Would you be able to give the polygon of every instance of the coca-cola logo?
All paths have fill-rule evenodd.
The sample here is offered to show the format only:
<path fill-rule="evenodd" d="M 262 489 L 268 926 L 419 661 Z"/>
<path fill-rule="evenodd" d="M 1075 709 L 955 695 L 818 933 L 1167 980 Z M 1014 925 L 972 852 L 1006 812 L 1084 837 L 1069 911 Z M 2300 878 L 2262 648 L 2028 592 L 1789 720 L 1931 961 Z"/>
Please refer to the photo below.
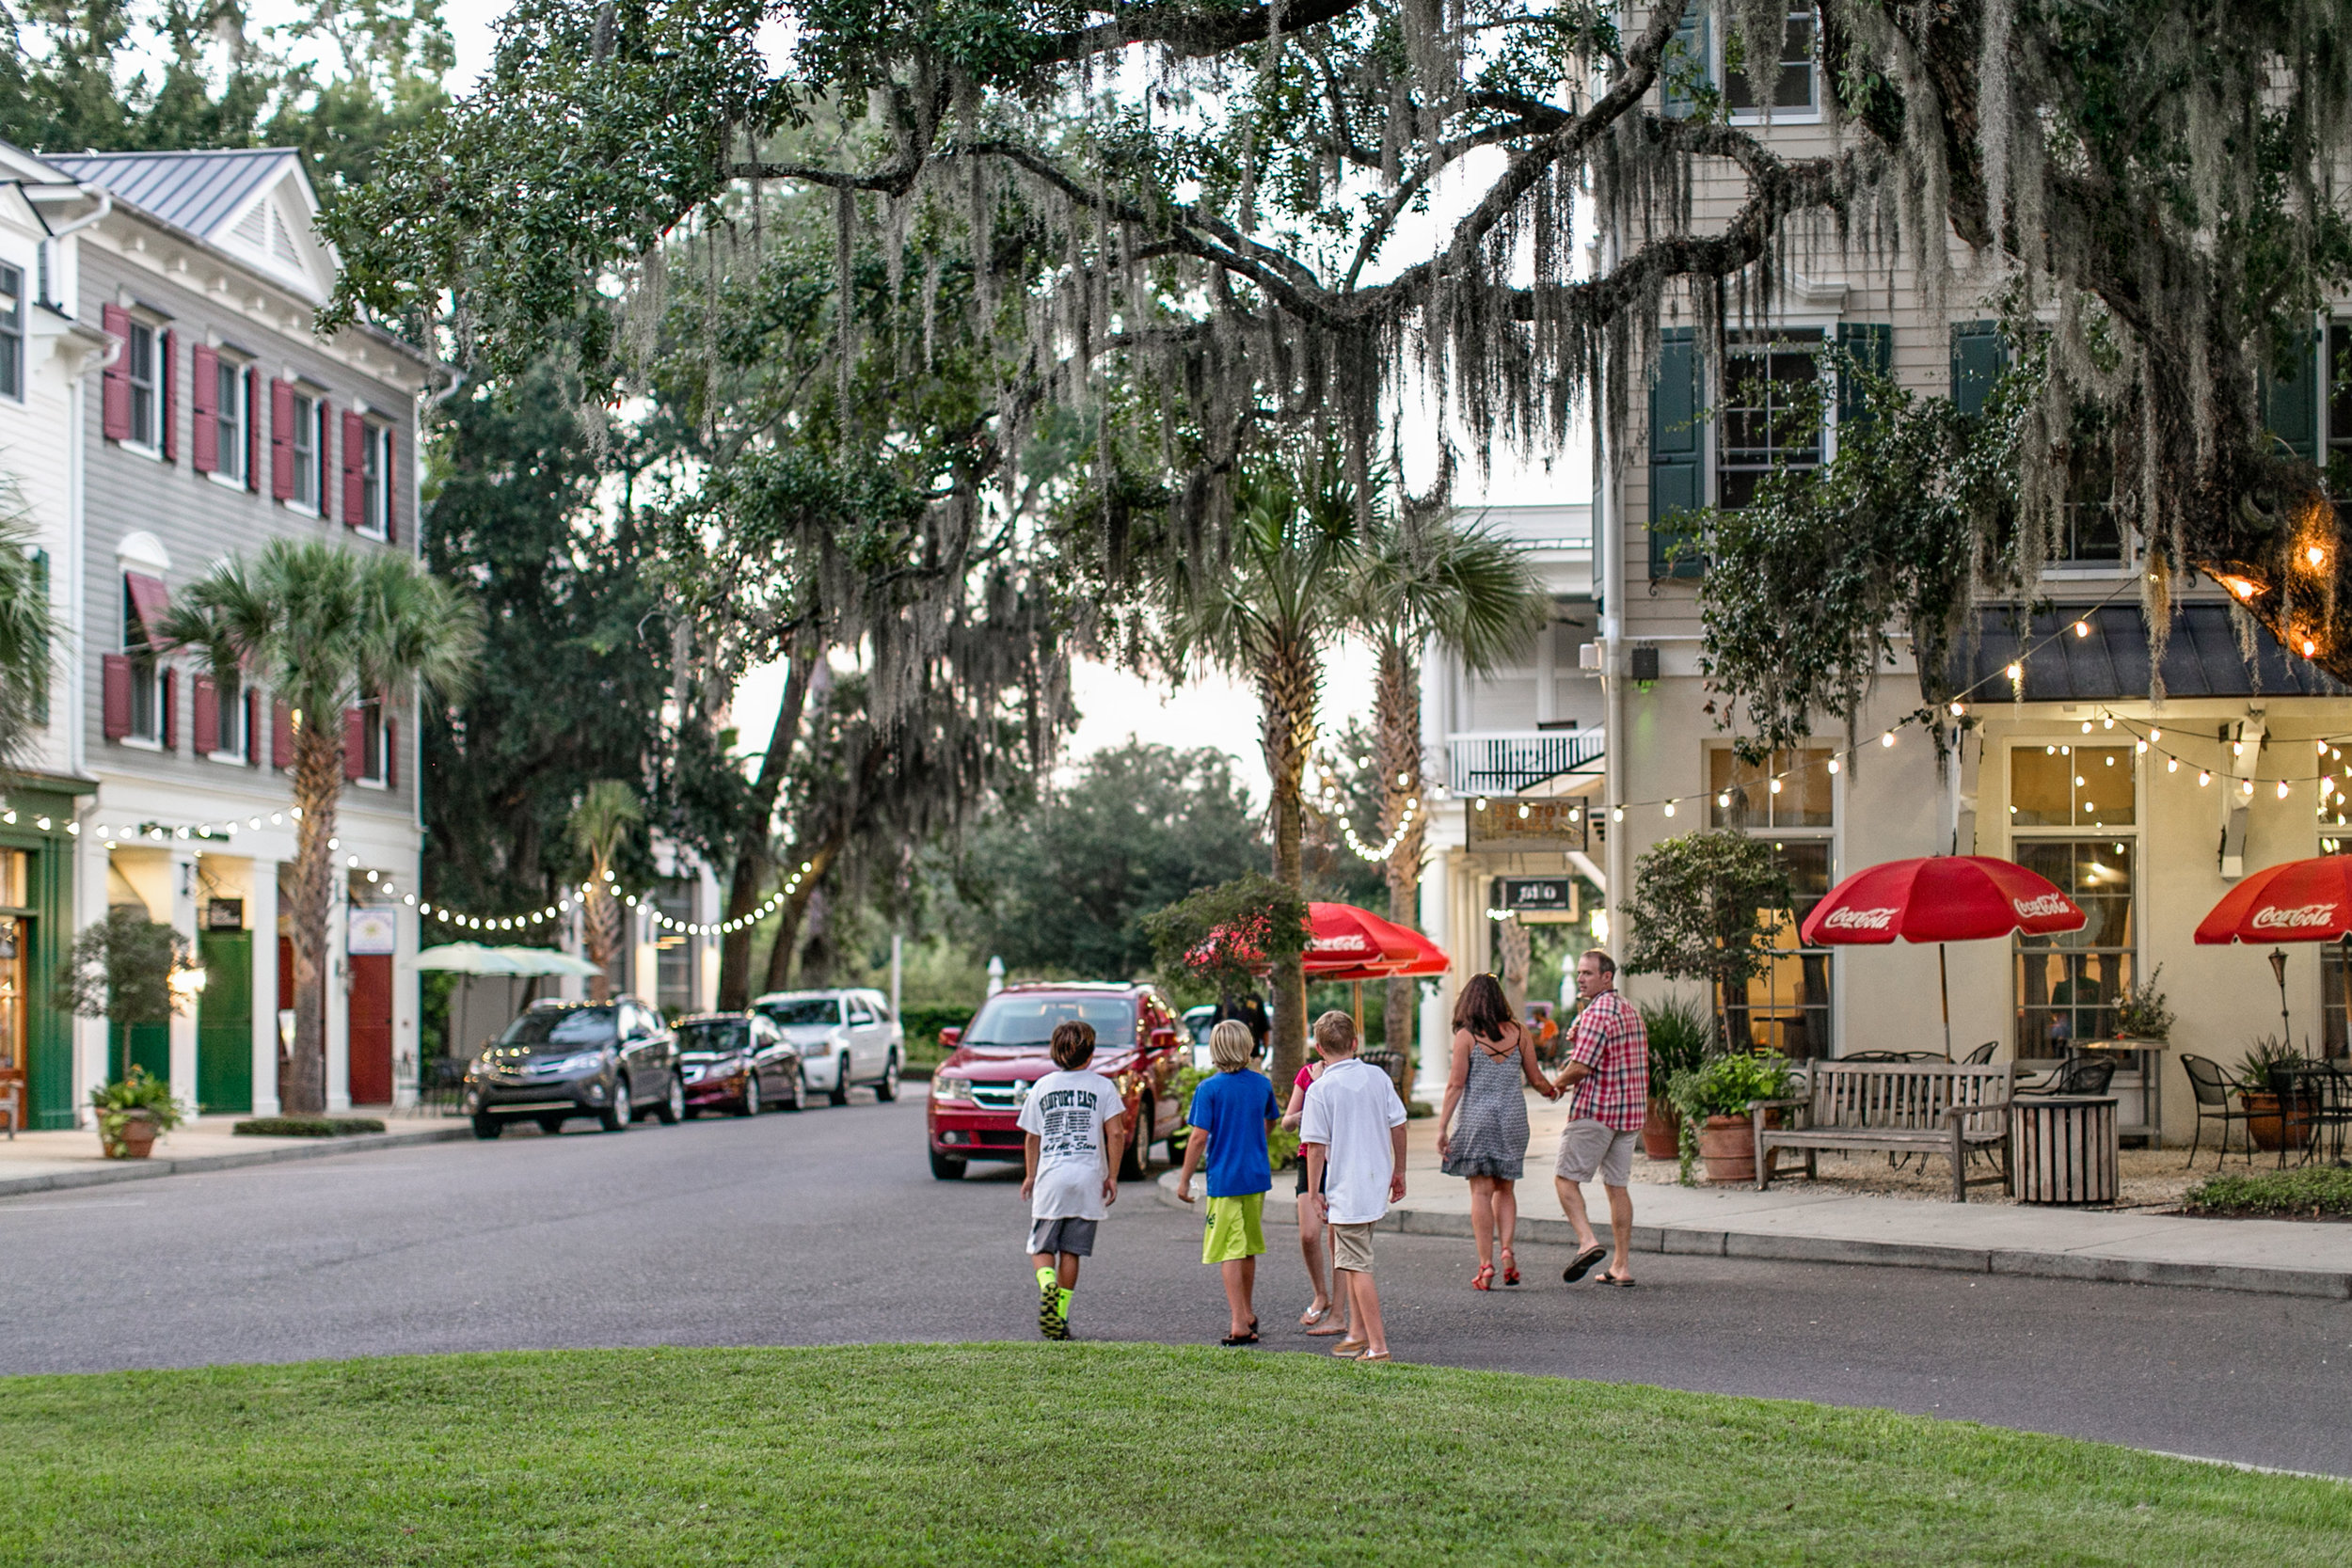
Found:
<path fill-rule="evenodd" d="M 1376 953 L 1376 949 L 1369 940 L 1358 934 L 1345 934 L 1337 936 L 1313 938 L 1308 942 L 1308 950 L 1316 953 L 1359 955 Z"/>
<path fill-rule="evenodd" d="M 1832 911 L 1823 922 L 1825 928 L 1883 930 L 1890 927 L 1899 911 L 1893 907 L 1864 909 L 1845 907 Z"/>
<path fill-rule="evenodd" d="M 2012 899 L 2013 908 L 2021 918 L 2027 919 L 2067 915 L 2075 912 L 2070 902 L 2063 895 L 2055 892 L 2028 899 Z"/>
<path fill-rule="evenodd" d="M 2249 925 L 2255 930 L 2279 930 L 2327 927 L 2335 923 L 2338 905 L 2333 902 L 2310 904 L 2295 908 L 2264 907 L 2253 913 Z"/>

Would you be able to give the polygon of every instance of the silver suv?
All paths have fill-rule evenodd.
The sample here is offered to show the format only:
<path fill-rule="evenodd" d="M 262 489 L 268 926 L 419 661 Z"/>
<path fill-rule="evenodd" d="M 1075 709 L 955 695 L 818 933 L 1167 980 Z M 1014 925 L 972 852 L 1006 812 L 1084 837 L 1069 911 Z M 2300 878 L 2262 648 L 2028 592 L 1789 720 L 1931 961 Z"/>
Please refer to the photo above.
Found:
<path fill-rule="evenodd" d="M 774 1022 L 800 1053 L 804 1083 L 811 1091 L 825 1091 L 834 1106 L 846 1104 L 852 1085 L 871 1085 L 879 1101 L 897 1100 L 904 1051 L 903 1027 L 881 992 L 861 988 L 771 992 L 755 999 L 751 1008 Z"/>

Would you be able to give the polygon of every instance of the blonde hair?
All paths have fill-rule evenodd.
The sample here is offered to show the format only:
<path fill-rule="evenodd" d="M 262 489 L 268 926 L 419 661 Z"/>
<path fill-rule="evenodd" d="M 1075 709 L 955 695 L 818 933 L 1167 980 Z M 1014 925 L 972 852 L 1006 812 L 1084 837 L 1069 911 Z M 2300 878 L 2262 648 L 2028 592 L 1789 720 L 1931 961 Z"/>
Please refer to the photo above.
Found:
<path fill-rule="evenodd" d="M 1219 1072 L 1233 1072 L 1247 1069 L 1255 1052 L 1255 1039 L 1248 1025 L 1237 1020 L 1229 1019 L 1217 1022 L 1211 1031 L 1209 1037 L 1210 1057 L 1213 1065 Z"/>
<path fill-rule="evenodd" d="M 1347 1013 L 1334 1009 L 1327 1012 L 1315 1020 L 1312 1026 L 1312 1038 L 1318 1053 L 1327 1060 L 1352 1053 L 1358 1044 L 1353 1018 Z"/>

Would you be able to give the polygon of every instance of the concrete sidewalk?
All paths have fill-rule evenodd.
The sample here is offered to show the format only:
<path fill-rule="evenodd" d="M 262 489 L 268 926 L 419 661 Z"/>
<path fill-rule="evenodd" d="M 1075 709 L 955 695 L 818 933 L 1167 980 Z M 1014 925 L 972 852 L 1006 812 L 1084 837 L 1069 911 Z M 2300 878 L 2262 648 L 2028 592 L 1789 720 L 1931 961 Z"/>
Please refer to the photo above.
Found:
<path fill-rule="evenodd" d="M 95 1130 L 19 1132 L 12 1141 L 0 1136 L 0 1197 L 47 1191 L 450 1141 L 471 1135 L 469 1123 L 461 1118 L 425 1117 L 388 1120 L 385 1133 L 320 1138 L 236 1136 L 231 1130 L 238 1117 L 196 1117 L 156 1143 L 153 1153 L 146 1160 L 111 1160 L 103 1156 Z"/>
<path fill-rule="evenodd" d="M 2352 1300 L 2352 1224 L 2193 1218 L 2143 1212 L 2114 1212 L 1858 1195 L 1806 1181 L 1782 1177 L 1772 1191 L 1662 1185 L 1636 1180 L 1633 1189 L 1636 1251 L 1907 1267 L 2215 1289 Z M 1466 1239 L 1471 1235 L 1468 1182 L 1439 1172 L 1434 1118 L 1408 1123 L 1406 1198 L 1382 1221 L 1382 1229 Z M 1575 1238 L 1552 1190 L 1553 1157 L 1565 1111 L 1530 1096 L 1531 1145 L 1519 1191 L 1518 1236 L 1528 1242 L 1570 1244 Z M 1265 1210 L 1268 1221 L 1295 1225 L 1293 1177 L 1281 1173 Z M 1172 1171 L 1161 1180 L 1159 1201 L 1177 1207 Z M 1605 1226 L 1605 1207 L 1597 1184 L 1586 1189 L 1597 1221 Z"/>

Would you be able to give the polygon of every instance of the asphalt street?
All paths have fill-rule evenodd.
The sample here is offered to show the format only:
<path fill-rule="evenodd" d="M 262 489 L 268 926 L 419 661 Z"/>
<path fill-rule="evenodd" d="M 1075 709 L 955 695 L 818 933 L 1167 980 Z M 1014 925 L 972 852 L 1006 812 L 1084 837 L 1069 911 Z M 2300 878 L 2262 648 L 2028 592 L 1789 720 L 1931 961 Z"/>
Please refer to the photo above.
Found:
<path fill-rule="evenodd" d="M 583 1123 L 553 1139 L 523 1128 L 504 1137 L 0 1200 L 0 1372 L 67 1371 L 469 1350 L 1033 1338 L 1036 1324 L 1016 1176 L 979 1165 L 964 1182 L 935 1182 L 925 1166 L 919 1085 L 901 1102 L 726 1117 L 601 1135 Z M 1381 1235 L 1378 1274 L 1397 1359 L 1878 1406 L 2274 1466 L 2352 1475 L 2352 1305 L 2253 1295 L 1860 1267 L 1636 1255 L 1637 1291 L 1562 1285 L 1563 1249 L 1525 1246 L 1520 1290 L 1473 1292 L 1471 1246 L 1462 1240 Z M 1211 1342 L 1225 1325 L 1220 1285 L 1199 1262 L 1199 1222 L 1131 1183 L 1104 1228 L 1072 1313 L 1079 1338 Z M 1272 1227 L 1259 1292 L 1266 1346 L 1246 1354 L 1320 1351 L 1294 1326 L 1308 1295 L 1292 1229 Z M 1528 1183 L 1531 1213 L 1552 1209 L 1544 1182 Z"/>

